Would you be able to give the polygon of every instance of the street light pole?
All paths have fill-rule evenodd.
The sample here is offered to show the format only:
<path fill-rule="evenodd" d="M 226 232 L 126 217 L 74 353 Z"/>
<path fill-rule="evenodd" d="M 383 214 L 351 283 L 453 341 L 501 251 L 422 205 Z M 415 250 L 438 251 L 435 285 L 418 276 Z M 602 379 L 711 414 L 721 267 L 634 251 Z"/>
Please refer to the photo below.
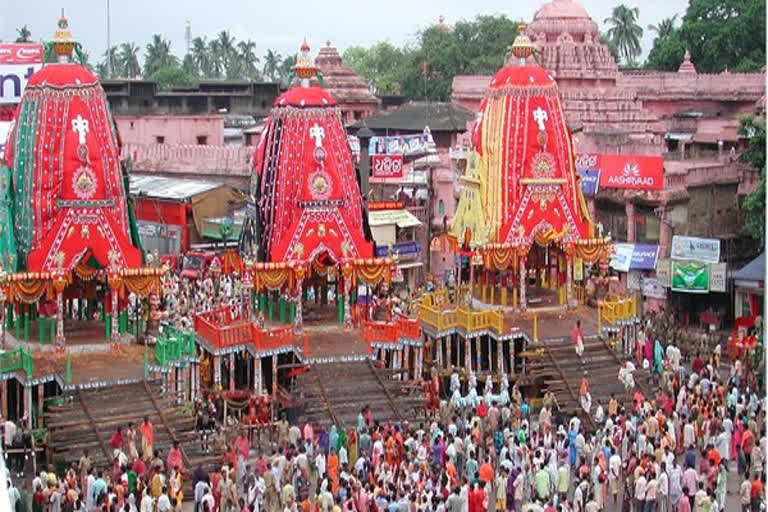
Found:
<path fill-rule="evenodd" d="M 106 0 L 107 10 L 107 54 L 108 68 L 108 72 L 110 79 L 112 76 L 113 68 L 112 63 L 111 44 L 110 21 L 110 0 Z"/>

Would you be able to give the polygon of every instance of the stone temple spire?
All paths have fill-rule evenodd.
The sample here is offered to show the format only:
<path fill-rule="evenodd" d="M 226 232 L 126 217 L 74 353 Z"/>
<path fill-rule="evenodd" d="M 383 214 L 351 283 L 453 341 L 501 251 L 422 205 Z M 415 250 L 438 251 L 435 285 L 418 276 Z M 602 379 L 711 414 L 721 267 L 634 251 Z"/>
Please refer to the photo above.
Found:
<path fill-rule="evenodd" d="M 686 49 L 684 56 L 684 59 L 680 66 L 678 70 L 679 73 L 690 73 L 695 74 L 697 73 L 696 69 L 694 65 L 691 61 L 691 56 L 689 50 Z"/>

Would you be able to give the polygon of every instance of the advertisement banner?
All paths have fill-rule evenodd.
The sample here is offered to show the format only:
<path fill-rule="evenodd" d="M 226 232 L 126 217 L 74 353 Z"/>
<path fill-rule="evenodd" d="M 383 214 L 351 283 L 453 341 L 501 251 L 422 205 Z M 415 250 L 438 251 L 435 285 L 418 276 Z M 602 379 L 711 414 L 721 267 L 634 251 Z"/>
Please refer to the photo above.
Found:
<path fill-rule="evenodd" d="M 651 270 L 655 269 L 659 250 L 659 246 L 650 244 L 634 244 L 630 266 L 630 270 Z"/>
<path fill-rule="evenodd" d="M 682 260 L 712 263 L 718 263 L 720 254 L 720 241 L 717 239 L 709 239 L 674 235 L 672 241 L 671 258 L 674 260 Z"/>
<path fill-rule="evenodd" d="M 614 244 L 614 252 L 610 261 L 610 267 L 621 272 L 628 272 L 630 267 L 633 250 L 633 244 L 619 243 Z"/>
<path fill-rule="evenodd" d="M 600 170 L 600 155 L 596 153 L 580 153 L 576 154 L 575 161 L 575 166 L 577 170 Z"/>
<path fill-rule="evenodd" d="M 371 158 L 372 173 L 374 177 L 381 178 L 403 178 L 403 155 L 373 155 Z"/>
<path fill-rule="evenodd" d="M 639 272 L 630 270 L 627 275 L 627 290 L 641 290 L 642 284 L 642 274 Z"/>
<path fill-rule="evenodd" d="M 667 259 L 661 259 L 657 261 L 656 268 L 656 278 L 660 285 L 667 288 L 671 287 L 671 260 Z"/>
<path fill-rule="evenodd" d="M 582 281 L 584 278 L 584 273 L 583 260 L 579 257 L 575 255 L 573 265 L 573 279 L 576 281 Z"/>
<path fill-rule="evenodd" d="M 34 73 L 42 68 L 43 56 L 43 47 L 39 44 L 0 43 L 0 104 L 12 104 L 19 103 L 29 79 Z"/>
<path fill-rule="evenodd" d="M 667 296 L 667 292 L 665 287 L 659 282 L 657 278 L 644 277 L 642 281 L 642 294 L 647 297 L 659 299 L 666 300 Z"/>
<path fill-rule="evenodd" d="M 710 264 L 710 291 L 717 292 L 726 292 L 727 272 L 727 263 L 718 263 L 716 264 Z"/>
<path fill-rule="evenodd" d="M 598 192 L 600 171 L 598 170 L 577 169 L 577 172 L 580 177 L 580 184 L 584 197 L 590 197 L 595 196 Z"/>
<path fill-rule="evenodd" d="M 677 261 L 673 260 L 671 265 L 672 269 L 672 280 L 671 287 L 673 291 L 689 293 L 708 293 L 709 289 L 709 264 L 693 261 Z"/>
<path fill-rule="evenodd" d="M 417 134 L 413 135 L 389 136 L 380 136 L 372 137 L 369 144 L 369 155 L 392 155 L 396 154 L 410 156 L 415 156 L 428 154 L 436 152 L 434 140 L 432 138 L 431 134 Z"/>
<path fill-rule="evenodd" d="M 419 242 L 413 241 L 408 241 L 404 242 L 399 242 L 391 245 L 391 253 L 389 245 L 376 246 L 375 255 L 377 257 L 385 257 L 397 254 L 402 257 L 415 256 L 419 254 L 421 250 Z"/>
<path fill-rule="evenodd" d="M 610 154 L 600 154 L 599 160 L 600 170 L 599 184 L 601 187 L 612 188 L 642 190 L 663 190 L 663 158 L 659 156 L 626 155 Z"/>

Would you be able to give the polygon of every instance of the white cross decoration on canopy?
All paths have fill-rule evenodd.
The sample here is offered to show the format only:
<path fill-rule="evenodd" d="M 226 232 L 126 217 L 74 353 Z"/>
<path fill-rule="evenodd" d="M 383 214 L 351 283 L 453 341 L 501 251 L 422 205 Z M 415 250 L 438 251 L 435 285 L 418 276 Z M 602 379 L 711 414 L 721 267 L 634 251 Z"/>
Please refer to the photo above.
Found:
<path fill-rule="evenodd" d="M 546 111 L 540 107 L 537 107 L 533 112 L 533 117 L 534 121 L 538 124 L 539 131 L 545 131 L 545 123 L 548 119 L 548 115 Z"/>
<path fill-rule="evenodd" d="M 315 123 L 309 130 L 309 136 L 314 139 L 316 149 L 317 148 L 322 147 L 322 141 L 325 137 L 324 128 Z"/>
<path fill-rule="evenodd" d="M 87 119 L 83 119 L 81 115 L 79 115 L 71 121 L 73 131 L 78 134 L 79 142 L 80 145 L 84 145 L 86 141 L 86 135 L 89 131 L 89 122 Z"/>

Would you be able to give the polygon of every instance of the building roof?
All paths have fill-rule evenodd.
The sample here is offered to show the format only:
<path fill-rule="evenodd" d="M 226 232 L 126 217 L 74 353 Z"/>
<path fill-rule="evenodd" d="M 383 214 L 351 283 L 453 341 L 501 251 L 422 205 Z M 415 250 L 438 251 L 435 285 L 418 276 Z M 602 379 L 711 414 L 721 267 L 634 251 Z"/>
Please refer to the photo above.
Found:
<path fill-rule="evenodd" d="M 731 278 L 735 280 L 746 281 L 765 281 L 765 251 L 756 258 L 739 270 L 732 273 Z"/>
<path fill-rule="evenodd" d="M 224 184 L 198 180 L 194 180 L 145 175 L 130 174 L 130 195 L 175 201 L 185 201 L 195 196 L 220 188 Z"/>
<path fill-rule="evenodd" d="M 372 130 L 384 130 L 423 131 L 426 125 L 433 132 L 439 131 L 448 132 L 463 132 L 467 130 L 467 123 L 473 121 L 475 113 L 465 108 L 448 102 L 432 102 L 412 101 L 386 112 L 380 112 L 354 124 L 351 128 L 359 128 L 366 126 Z"/>

